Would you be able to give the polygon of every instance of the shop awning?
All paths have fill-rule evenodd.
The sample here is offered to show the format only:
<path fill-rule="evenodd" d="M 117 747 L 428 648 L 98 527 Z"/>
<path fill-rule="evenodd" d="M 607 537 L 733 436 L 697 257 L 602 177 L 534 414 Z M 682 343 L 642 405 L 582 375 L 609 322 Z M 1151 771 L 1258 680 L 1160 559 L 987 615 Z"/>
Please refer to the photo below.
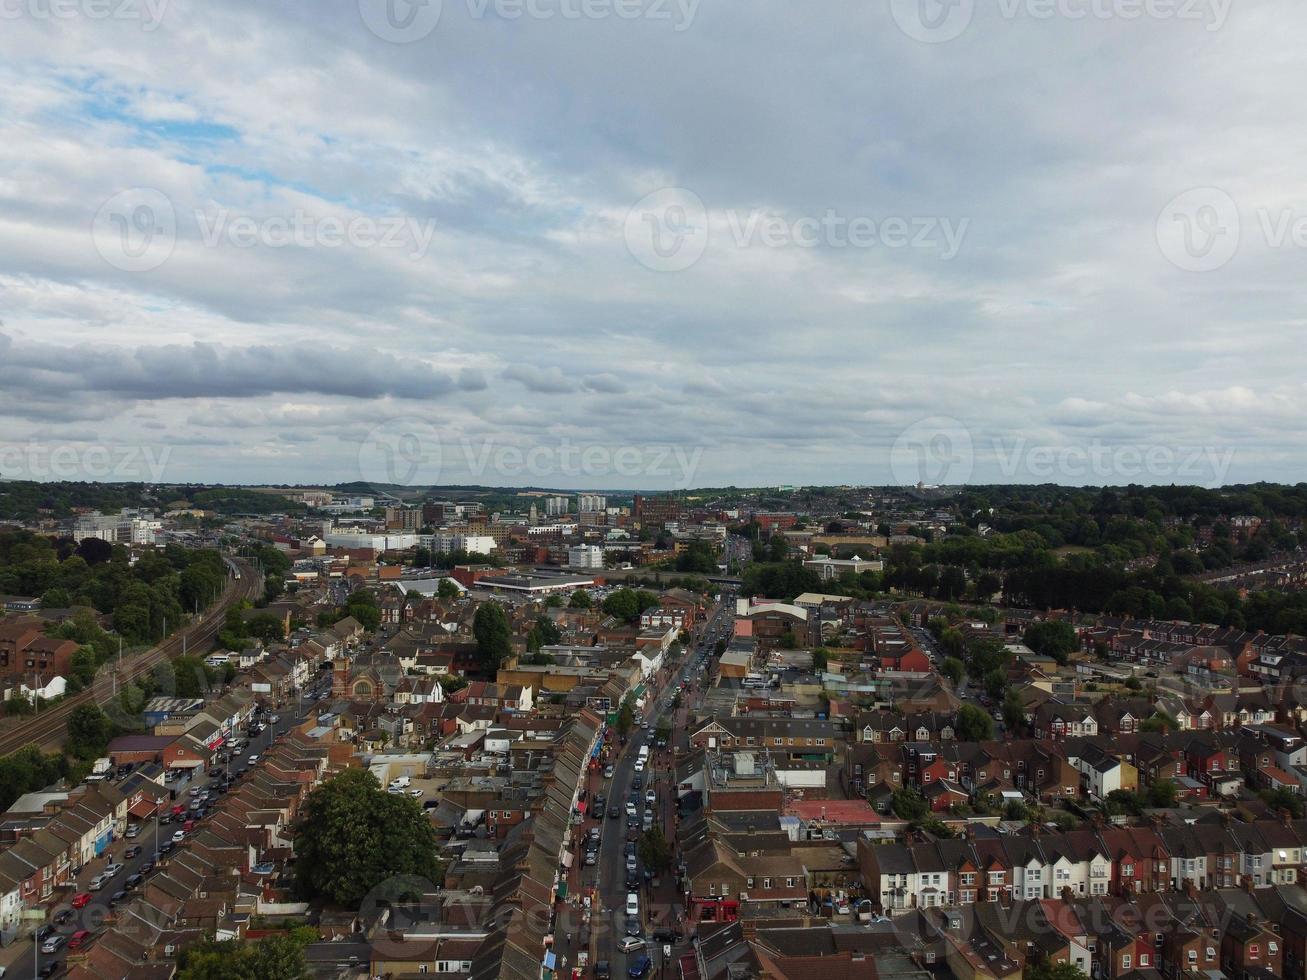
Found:
<path fill-rule="evenodd" d="M 560 900 L 564 900 L 567 898 L 568 890 L 568 884 L 566 880 L 559 881 L 557 888 L 557 896 Z"/>

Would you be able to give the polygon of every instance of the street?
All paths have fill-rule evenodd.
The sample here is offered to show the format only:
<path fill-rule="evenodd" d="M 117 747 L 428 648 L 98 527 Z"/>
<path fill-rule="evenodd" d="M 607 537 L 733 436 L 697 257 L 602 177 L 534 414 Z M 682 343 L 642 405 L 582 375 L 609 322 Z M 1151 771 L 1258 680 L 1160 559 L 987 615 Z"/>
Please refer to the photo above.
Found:
<path fill-rule="evenodd" d="M 625 805 L 633 789 L 636 761 L 641 745 L 650 744 L 650 763 L 642 774 L 639 812 L 643 813 L 645 792 L 652 786 L 656 791 L 655 818 L 663 830 L 672 853 L 676 854 L 676 799 L 674 787 L 675 750 L 688 748 L 684 727 L 688 709 L 688 697 L 675 712 L 670 708 L 680 684 L 687 682 L 687 695 L 700 680 L 699 658 L 710 658 L 717 631 L 731 623 L 730 598 L 725 605 L 714 606 L 674 673 L 663 682 L 653 703 L 638 713 L 627 744 L 614 761 L 614 778 L 603 781 L 601 791 L 606 797 L 605 810 L 616 805 L 622 813 L 615 819 L 599 814 L 602 833 L 598 862 L 584 882 L 597 883 L 601 905 L 595 921 L 604 923 L 592 929 L 594 952 L 592 962 L 607 961 L 614 976 L 623 975 L 640 956 L 650 956 L 653 977 L 673 969 L 676 956 L 683 951 L 690 938 L 677 893 L 675 865 L 653 882 L 645 879 L 642 864 L 639 870 L 639 897 L 645 947 L 623 954 L 617 948 L 626 932 L 627 879 L 625 849 L 627 843 Z M 671 960 L 664 962 L 664 943 L 650 938 L 651 931 L 670 929 L 680 933 L 683 939 L 673 947 Z M 660 722 L 673 729 L 666 749 L 659 750 L 653 744 Z"/>
<path fill-rule="evenodd" d="M 148 876 L 157 873 L 174 851 L 173 837 L 187 817 L 162 823 L 158 812 L 153 817 L 138 821 L 139 833 L 134 839 L 115 838 L 102 854 L 83 866 L 72 885 L 66 888 L 60 900 L 50 907 L 49 928 L 65 939 L 61 948 L 51 954 L 40 953 L 38 944 L 29 937 L 0 952 L 0 965 L 12 977 L 34 977 L 39 969 L 58 962 L 61 973 L 68 950 L 67 940 L 80 929 L 99 934 L 113 915 L 115 907 L 129 903 L 133 892 L 143 886 Z M 315 693 L 329 688 L 330 678 L 313 677 L 301 702 L 288 701 L 284 708 L 272 709 L 264 713 L 264 720 L 275 714 L 281 719 L 277 725 L 265 724 L 259 735 L 248 738 L 248 746 L 221 764 L 223 775 L 210 778 L 205 770 L 197 770 L 194 777 L 184 776 L 167 785 L 174 797 L 160 807 L 164 813 L 174 804 L 189 806 L 193 788 L 215 791 L 210 810 L 223 798 L 217 789 L 223 777 L 248 764 L 247 756 L 257 753 L 261 758 L 276 739 L 316 710 Z M 123 866 L 97 891 L 90 891 L 91 880 L 115 862 Z M 70 904 L 78 894 L 89 894 L 91 900 L 78 910 Z M 137 874 L 142 876 L 129 891 L 127 881 Z M 126 852 L 139 847 L 140 853 L 128 859 Z"/>

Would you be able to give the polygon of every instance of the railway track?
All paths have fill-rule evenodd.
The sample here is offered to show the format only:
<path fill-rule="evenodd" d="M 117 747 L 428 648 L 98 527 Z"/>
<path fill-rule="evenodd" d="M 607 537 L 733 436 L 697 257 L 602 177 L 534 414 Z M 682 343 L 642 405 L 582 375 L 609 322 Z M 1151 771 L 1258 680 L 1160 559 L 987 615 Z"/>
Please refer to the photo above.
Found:
<path fill-rule="evenodd" d="M 226 560 L 233 573 L 220 600 L 197 621 L 157 646 L 124 659 L 122 665 L 105 666 L 90 687 L 25 720 L 13 730 L 0 735 L 0 757 L 29 745 L 45 749 L 58 747 L 65 740 L 67 719 L 77 707 L 90 703 L 104 705 L 112 699 L 114 689 L 104 680 L 116 672 L 118 681 L 124 683 L 149 672 L 160 663 L 173 659 L 183 653 L 203 653 L 220 630 L 227 610 L 241 600 L 256 598 L 262 584 L 250 565 Z"/>

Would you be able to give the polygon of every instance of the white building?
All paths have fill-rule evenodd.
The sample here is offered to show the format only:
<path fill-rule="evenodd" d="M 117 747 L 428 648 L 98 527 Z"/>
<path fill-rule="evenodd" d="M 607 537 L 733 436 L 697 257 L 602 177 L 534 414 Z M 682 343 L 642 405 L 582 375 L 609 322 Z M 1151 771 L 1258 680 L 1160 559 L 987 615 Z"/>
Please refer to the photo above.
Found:
<path fill-rule="evenodd" d="M 561 516 L 569 513 L 570 507 L 570 502 L 568 497 L 549 497 L 545 499 L 545 512 L 546 516 Z"/>
<path fill-rule="evenodd" d="M 583 513 L 593 513 L 606 511 L 607 507 L 606 497 L 600 495 L 588 494 L 578 494 L 578 512 Z"/>
<path fill-rule="evenodd" d="M 603 555 L 603 549 L 595 545 L 579 545 L 568 548 L 568 566 L 576 568 L 599 569 L 604 568 Z"/>

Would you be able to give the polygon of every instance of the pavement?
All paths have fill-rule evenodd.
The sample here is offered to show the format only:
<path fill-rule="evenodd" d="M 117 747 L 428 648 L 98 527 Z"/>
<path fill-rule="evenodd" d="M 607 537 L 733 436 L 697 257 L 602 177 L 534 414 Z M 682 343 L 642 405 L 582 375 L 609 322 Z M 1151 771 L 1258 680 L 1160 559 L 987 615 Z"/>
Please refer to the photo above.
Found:
<path fill-rule="evenodd" d="M 104 929 L 113 914 L 113 904 L 125 904 L 131 893 L 117 903 L 110 903 L 116 893 L 125 889 L 127 879 L 156 857 L 156 853 L 181 827 L 180 823 L 161 823 L 155 818 L 139 821 L 140 833 L 135 839 L 116 838 L 100 856 L 85 864 L 71 884 L 59 890 L 57 900 L 47 909 L 51 918 L 66 910 L 72 913 L 68 920 L 54 929 L 65 938 L 65 945 L 53 954 L 42 954 L 29 935 L 0 950 L 0 975 L 15 977 L 34 977 L 37 970 L 51 962 L 59 962 L 61 975 L 68 952 L 66 939 L 82 928 L 97 933 Z M 232 766 L 247 765 L 245 757 L 256 752 L 263 756 L 276 737 L 298 723 L 296 702 L 290 701 L 283 707 L 267 712 L 266 717 L 275 714 L 281 719 L 277 725 L 266 725 L 259 735 L 248 739 L 248 747 L 223 767 L 225 773 Z M 186 777 L 167 784 L 178 803 L 189 803 L 191 787 L 205 789 L 220 780 L 217 776 L 212 779 L 202 769 L 195 778 Z M 90 892 L 90 881 L 114 861 L 124 866 L 100 891 Z M 75 895 L 88 891 L 92 900 L 83 908 L 75 911 L 69 904 Z M 315 709 L 315 702 L 307 697 L 299 705 L 299 721 Z M 128 859 L 124 853 L 135 845 L 142 849 L 138 856 Z M 167 861 L 166 853 L 150 873 L 156 873 Z M 323 688 L 325 682 L 315 679 L 315 690 Z"/>

